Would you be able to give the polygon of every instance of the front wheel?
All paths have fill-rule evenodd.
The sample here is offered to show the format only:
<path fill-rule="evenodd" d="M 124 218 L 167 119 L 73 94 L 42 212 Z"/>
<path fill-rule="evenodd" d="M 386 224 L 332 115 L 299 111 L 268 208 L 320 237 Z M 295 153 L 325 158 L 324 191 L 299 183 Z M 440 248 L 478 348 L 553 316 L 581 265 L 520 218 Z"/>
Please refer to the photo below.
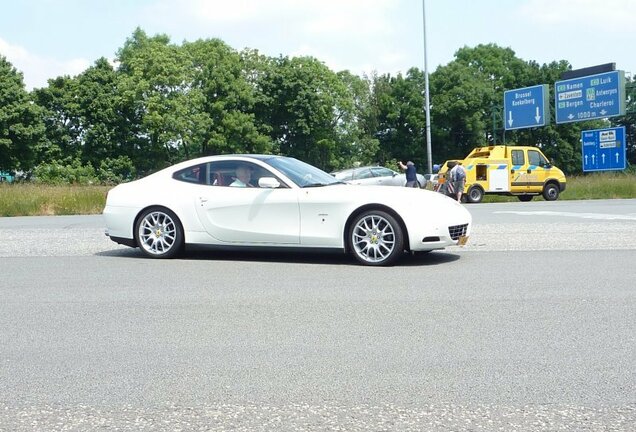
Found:
<path fill-rule="evenodd" d="M 152 258 L 171 258 L 177 255 L 181 251 L 184 241 L 183 230 L 177 216 L 171 211 L 165 208 L 157 207 L 146 209 L 140 216 L 135 227 L 135 236 L 137 243 L 144 254 Z"/>
<path fill-rule="evenodd" d="M 543 192 L 543 196 L 546 201 L 553 201 L 558 199 L 560 191 L 558 186 L 554 183 L 550 183 L 546 185 L 545 186 Z"/>
<path fill-rule="evenodd" d="M 394 217 L 385 212 L 377 210 L 373 210 L 364 212 L 356 217 L 349 231 L 349 242 L 350 248 L 354 256 L 361 264 L 373 266 L 389 265 L 395 262 L 402 254 L 404 250 L 404 239 L 402 230 L 399 224 Z"/>

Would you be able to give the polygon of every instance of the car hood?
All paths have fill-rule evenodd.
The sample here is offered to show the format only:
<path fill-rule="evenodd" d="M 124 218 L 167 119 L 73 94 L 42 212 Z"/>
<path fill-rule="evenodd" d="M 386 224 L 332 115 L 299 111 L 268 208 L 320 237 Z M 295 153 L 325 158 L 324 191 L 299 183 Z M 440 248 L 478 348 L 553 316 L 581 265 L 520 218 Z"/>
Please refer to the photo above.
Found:
<path fill-rule="evenodd" d="M 333 192 L 333 196 L 350 201 L 358 206 L 373 204 L 384 205 L 393 209 L 402 216 L 407 217 L 412 216 L 416 217 L 425 215 L 427 218 L 442 219 L 450 215 L 459 215 L 470 218 L 470 214 L 466 208 L 455 200 L 437 192 L 424 189 L 403 187 L 367 186 L 344 184 L 327 187 Z"/>

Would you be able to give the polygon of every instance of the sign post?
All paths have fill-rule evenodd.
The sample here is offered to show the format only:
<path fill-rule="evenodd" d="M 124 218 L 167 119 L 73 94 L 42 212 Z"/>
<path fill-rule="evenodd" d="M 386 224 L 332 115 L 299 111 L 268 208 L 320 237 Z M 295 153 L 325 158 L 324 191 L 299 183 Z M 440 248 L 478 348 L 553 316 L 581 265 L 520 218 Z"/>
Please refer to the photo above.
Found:
<path fill-rule="evenodd" d="M 581 131 L 582 143 L 582 167 L 584 172 L 595 171 L 622 170 L 626 169 L 626 141 L 625 126 L 613 128 Z"/>
<path fill-rule="evenodd" d="M 548 85 L 539 85 L 535 86 L 511 90 L 504 92 L 504 126 L 505 130 L 510 130 L 524 128 L 545 126 L 549 120 L 549 106 Z"/>
<path fill-rule="evenodd" d="M 625 77 L 623 71 L 612 71 L 610 72 L 559 81 L 555 82 L 555 116 L 557 124 L 613 117 L 625 114 Z"/>

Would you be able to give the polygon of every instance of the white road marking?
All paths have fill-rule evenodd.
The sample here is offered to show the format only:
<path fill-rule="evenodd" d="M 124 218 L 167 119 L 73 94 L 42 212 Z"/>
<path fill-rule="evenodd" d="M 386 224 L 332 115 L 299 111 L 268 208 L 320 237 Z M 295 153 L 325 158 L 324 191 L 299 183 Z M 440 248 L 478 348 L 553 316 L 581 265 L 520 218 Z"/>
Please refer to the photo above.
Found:
<path fill-rule="evenodd" d="M 500 213 L 515 214 L 525 216 L 546 216 L 569 217 L 585 219 L 608 220 L 621 220 L 636 221 L 636 215 L 602 214 L 604 213 L 584 213 L 566 212 L 544 211 L 496 211 L 493 213 Z"/>

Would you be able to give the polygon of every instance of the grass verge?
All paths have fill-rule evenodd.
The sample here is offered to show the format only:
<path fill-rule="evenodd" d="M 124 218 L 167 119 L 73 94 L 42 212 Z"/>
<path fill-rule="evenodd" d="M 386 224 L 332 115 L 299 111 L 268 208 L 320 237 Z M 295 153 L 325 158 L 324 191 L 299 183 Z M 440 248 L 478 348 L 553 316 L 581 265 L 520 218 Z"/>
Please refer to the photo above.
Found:
<path fill-rule="evenodd" d="M 11 184 L 1 183 L 0 188 L 0 217 L 15 216 L 69 215 L 84 214 L 98 214 L 102 212 L 105 204 L 106 194 L 111 186 L 81 186 L 67 185 L 61 186 L 30 184 Z"/>

